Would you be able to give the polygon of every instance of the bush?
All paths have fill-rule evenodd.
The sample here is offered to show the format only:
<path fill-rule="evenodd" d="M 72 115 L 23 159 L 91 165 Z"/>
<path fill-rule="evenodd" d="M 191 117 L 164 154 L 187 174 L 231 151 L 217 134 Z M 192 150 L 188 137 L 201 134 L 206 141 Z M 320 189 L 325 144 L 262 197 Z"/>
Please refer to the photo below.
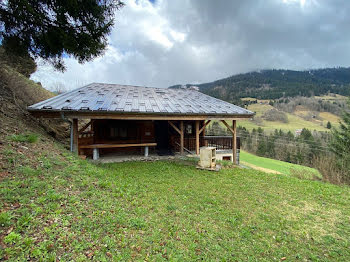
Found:
<path fill-rule="evenodd" d="M 254 118 L 253 116 L 253 122 L 257 125 L 262 126 L 263 124 L 263 119 L 260 117 L 255 116 Z"/>
<path fill-rule="evenodd" d="M 329 182 L 335 184 L 350 184 L 350 181 L 348 172 L 345 168 L 341 168 L 337 163 L 338 162 L 335 156 L 333 155 L 320 155 L 322 156 L 315 157 L 313 160 L 313 166 L 319 170 L 319 171 L 322 175 L 322 180 L 326 182 Z"/>
<path fill-rule="evenodd" d="M 275 109 L 270 109 L 264 113 L 263 118 L 268 121 L 277 121 L 285 123 L 288 123 L 288 119 L 287 115 L 283 112 L 279 111 Z"/>
<path fill-rule="evenodd" d="M 37 66 L 34 59 L 27 54 L 21 56 L 11 53 L 7 53 L 3 47 L 4 46 L 0 46 L 0 60 L 7 65 L 11 67 L 20 73 L 29 78 L 31 74 L 35 72 L 37 67 Z"/>
<path fill-rule="evenodd" d="M 38 137 L 38 135 L 36 134 L 31 133 L 29 134 L 23 134 L 13 135 L 9 137 L 10 140 L 16 142 L 24 142 L 35 143 L 37 141 Z"/>

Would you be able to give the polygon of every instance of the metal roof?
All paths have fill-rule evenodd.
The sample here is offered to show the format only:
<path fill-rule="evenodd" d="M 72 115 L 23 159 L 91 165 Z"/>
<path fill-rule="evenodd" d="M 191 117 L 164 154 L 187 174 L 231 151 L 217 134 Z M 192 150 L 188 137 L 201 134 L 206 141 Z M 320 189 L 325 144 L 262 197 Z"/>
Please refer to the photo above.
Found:
<path fill-rule="evenodd" d="M 144 87 L 113 84 L 92 83 L 88 85 L 43 101 L 28 107 L 28 111 L 71 111 L 88 112 L 129 113 L 156 114 L 164 114 L 207 115 L 221 115 L 225 116 L 240 115 L 251 116 L 255 113 L 224 101 L 217 99 L 194 90 Z"/>

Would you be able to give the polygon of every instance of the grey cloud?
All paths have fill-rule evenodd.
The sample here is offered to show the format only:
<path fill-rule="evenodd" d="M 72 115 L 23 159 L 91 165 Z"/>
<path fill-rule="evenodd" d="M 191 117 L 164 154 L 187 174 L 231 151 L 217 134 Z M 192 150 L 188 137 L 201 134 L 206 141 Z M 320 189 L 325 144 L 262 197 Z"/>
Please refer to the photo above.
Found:
<path fill-rule="evenodd" d="M 47 68 L 39 66 L 39 72 L 32 77 L 49 87 L 58 79 L 70 88 L 77 87 L 70 83 L 96 81 L 165 87 L 179 83 L 196 83 L 209 81 L 235 74 L 259 69 L 274 68 L 305 69 L 331 66 L 349 66 L 350 56 L 350 36 L 349 32 L 350 17 L 348 13 L 350 1 L 305 0 L 304 7 L 297 1 L 265 0 L 226 1 L 222 0 L 213 1 L 207 0 L 159 1 L 153 6 L 145 0 L 130 0 L 125 8 L 117 14 L 116 27 L 109 39 L 113 49 L 106 52 L 106 56 L 87 64 L 79 65 L 71 59 L 67 59 L 68 71 L 64 74 L 54 73 L 48 74 Z M 173 33 L 185 35 L 185 41 L 175 40 Z"/>

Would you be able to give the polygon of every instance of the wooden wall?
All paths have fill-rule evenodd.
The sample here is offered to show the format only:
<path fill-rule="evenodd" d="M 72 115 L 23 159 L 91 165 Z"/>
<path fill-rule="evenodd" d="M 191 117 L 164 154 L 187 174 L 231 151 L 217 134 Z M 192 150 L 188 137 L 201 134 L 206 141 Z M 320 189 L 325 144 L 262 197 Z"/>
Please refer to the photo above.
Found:
<path fill-rule="evenodd" d="M 149 120 L 144 121 L 122 120 L 92 120 L 91 131 L 85 132 L 79 136 L 79 145 L 96 144 L 127 144 L 138 143 L 153 142 L 155 141 L 154 122 Z M 113 152 L 129 153 L 133 152 L 142 153 L 143 148 L 133 147 L 126 147 L 128 148 L 108 149 L 100 149 L 100 153 L 103 154 Z M 92 149 L 81 149 L 79 153 L 90 156 L 92 155 Z M 150 148 L 151 151 L 155 149 Z"/>
<path fill-rule="evenodd" d="M 94 138 L 94 143 L 98 144 L 101 143 L 136 143 L 153 142 L 155 141 L 154 130 L 154 125 L 153 121 L 144 121 L 122 120 L 96 120 L 93 122 Z"/>

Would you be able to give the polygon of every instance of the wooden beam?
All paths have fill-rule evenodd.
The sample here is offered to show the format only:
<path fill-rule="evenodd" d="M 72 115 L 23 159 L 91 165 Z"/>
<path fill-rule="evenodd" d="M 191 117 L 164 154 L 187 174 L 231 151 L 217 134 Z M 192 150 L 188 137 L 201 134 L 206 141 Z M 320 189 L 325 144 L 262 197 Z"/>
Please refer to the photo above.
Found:
<path fill-rule="evenodd" d="M 80 134 L 86 130 L 92 123 L 92 121 L 89 122 L 85 125 L 79 130 L 79 134 Z"/>
<path fill-rule="evenodd" d="M 175 126 L 175 124 L 170 121 L 167 122 L 181 135 L 181 131 Z"/>
<path fill-rule="evenodd" d="M 182 120 L 180 122 L 180 154 L 183 154 L 184 152 L 184 124 Z"/>
<path fill-rule="evenodd" d="M 200 149 L 199 140 L 199 133 L 200 135 L 199 128 L 199 124 L 200 124 L 199 120 L 196 120 L 195 124 L 195 128 L 196 142 L 196 154 L 199 155 L 199 147 Z"/>
<path fill-rule="evenodd" d="M 234 132 L 234 128 L 233 130 L 229 125 L 230 124 L 226 124 L 228 123 L 224 120 L 221 120 L 221 121 L 231 132 L 232 134 L 236 133 Z M 235 121 L 234 119 L 233 121 Z"/>
<path fill-rule="evenodd" d="M 205 131 L 206 126 L 212 121 L 210 120 L 208 120 L 199 131 L 199 135 L 200 134 L 204 131 Z"/>
<path fill-rule="evenodd" d="M 72 127 L 73 129 L 73 152 L 77 154 L 78 154 L 78 137 L 79 139 L 78 130 L 78 119 L 74 118 L 76 119 L 73 119 Z"/>
<path fill-rule="evenodd" d="M 157 143 L 136 143 L 132 144 L 95 144 L 85 145 L 81 145 L 80 148 L 114 148 L 131 147 L 136 147 L 157 146 Z"/>
<path fill-rule="evenodd" d="M 233 133 L 232 149 L 233 151 L 233 164 L 235 165 L 237 164 L 236 160 L 237 154 L 237 137 L 236 124 L 236 120 L 233 120 L 232 124 L 232 128 L 234 132 Z"/>

